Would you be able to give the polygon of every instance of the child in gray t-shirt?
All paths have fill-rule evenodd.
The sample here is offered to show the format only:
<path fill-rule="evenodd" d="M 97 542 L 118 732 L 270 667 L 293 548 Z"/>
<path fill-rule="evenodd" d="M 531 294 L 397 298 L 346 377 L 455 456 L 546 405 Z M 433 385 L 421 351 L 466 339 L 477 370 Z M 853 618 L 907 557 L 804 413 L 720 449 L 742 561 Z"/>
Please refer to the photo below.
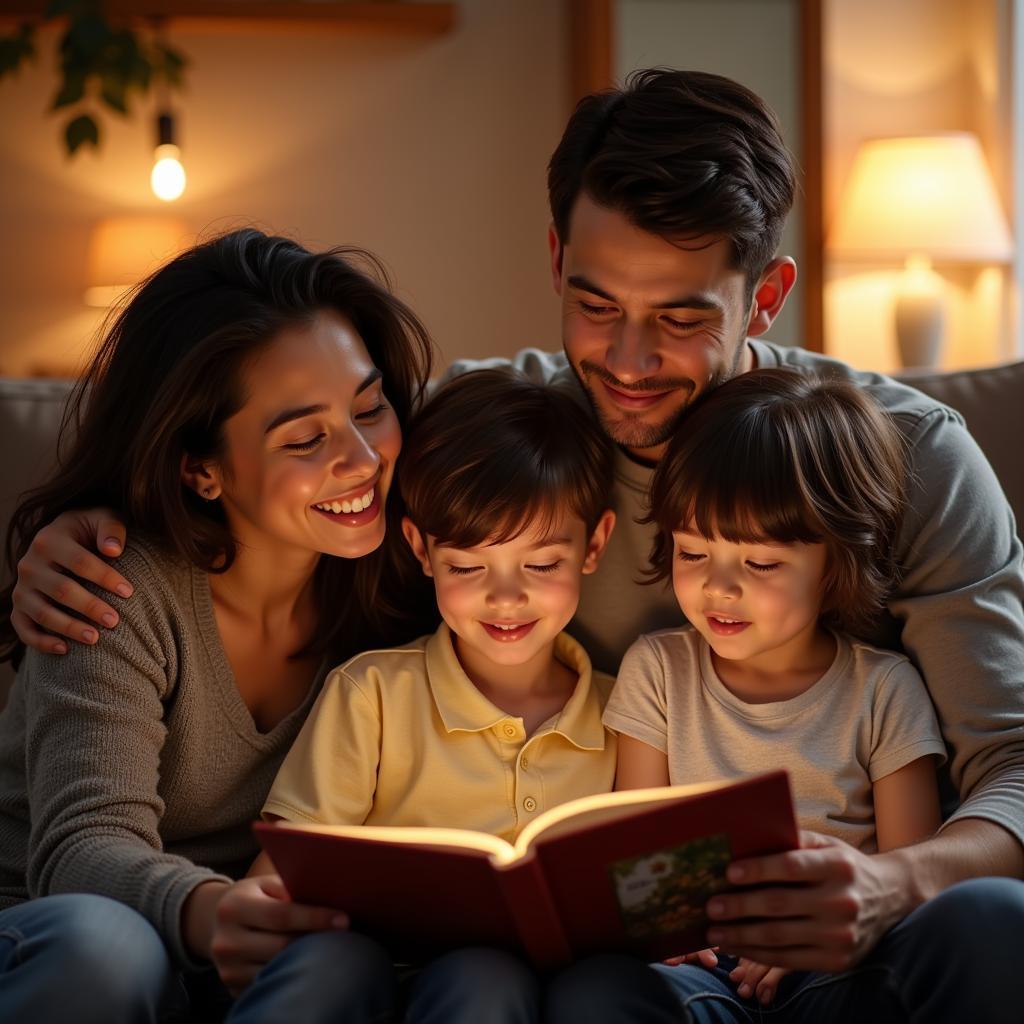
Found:
<path fill-rule="evenodd" d="M 628 650 L 603 719 L 619 736 L 618 789 L 733 778 L 780 766 L 789 769 L 800 826 L 839 838 L 868 853 L 909 845 L 932 835 L 940 823 L 936 766 L 946 753 L 924 683 L 906 657 L 852 639 L 880 611 L 896 575 L 891 548 L 904 508 L 906 468 L 901 438 L 887 417 L 862 390 L 844 381 L 811 378 L 788 370 L 768 369 L 746 373 L 712 391 L 689 411 L 653 476 L 648 521 L 660 528 L 651 557 L 653 580 L 669 580 L 689 625 L 642 636 Z M 729 975 L 739 998 L 769 1003 L 786 971 L 741 959 Z M 716 958 L 706 952 L 684 959 L 712 966 Z"/>

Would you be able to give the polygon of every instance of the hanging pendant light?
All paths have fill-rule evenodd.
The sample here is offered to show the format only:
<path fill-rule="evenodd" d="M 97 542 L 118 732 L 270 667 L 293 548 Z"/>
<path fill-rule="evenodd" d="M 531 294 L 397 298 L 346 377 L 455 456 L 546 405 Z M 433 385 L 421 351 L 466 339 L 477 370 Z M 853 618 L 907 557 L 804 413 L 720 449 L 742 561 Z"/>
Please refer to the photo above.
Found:
<path fill-rule="evenodd" d="M 157 115 L 157 143 L 154 153 L 154 164 L 151 172 L 150 181 L 152 190 L 157 197 L 165 201 L 173 201 L 181 196 L 186 186 L 186 174 L 180 159 L 180 151 L 175 140 L 175 129 L 173 116 L 167 109 Z"/>

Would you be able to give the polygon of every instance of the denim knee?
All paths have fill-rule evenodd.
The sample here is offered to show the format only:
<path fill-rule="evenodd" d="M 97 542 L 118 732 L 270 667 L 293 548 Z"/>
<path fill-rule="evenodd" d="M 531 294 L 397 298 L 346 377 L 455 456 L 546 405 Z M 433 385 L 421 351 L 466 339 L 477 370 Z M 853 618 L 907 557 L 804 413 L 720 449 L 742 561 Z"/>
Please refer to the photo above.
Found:
<path fill-rule="evenodd" d="M 539 1019 L 540 983 L 536 972 L 518 957 L 498 949 L 471 947 L 444 954 L 422 970 L 411 992 L 406 1018 L 407 1024 L 455 1024 L 461 1020 L 475 1024 L 531 1024 Z"/>
<path fill-rule="evenodd" d="M 7 952 L 0 966 L 0 1008 L 7 1019 L 134 1021 L 155 1020 L 174 971 L 161 938 L 153 926 L 136 911 L 112 899 L 89 894 L 60 894 L 27 902 L 0 913 L 0 948 Z"/>
<path fill-rule="evenodd" d="M 579 961 L 555 975 L 548 985 L 544 1018 L 554 1024 L 618 1024 L 623 1021 L 639 1024 L 677 1024 L 683 1020 L 682 1004 L 658 972 L 649 965 L 635 958 L 613 954 L 591 956 Z"/>
<path fill-rule="evenodd" d="M 940 893 L 922 908 L 922 912 L 944 937 L 974 935 L 982 941 L 971 943 L 963 943 L 964 947 L 973 946 L 982 958 L 981 962 L 991 962 L 992 950 L 1018 948 L 1024 933 L 1024 882 L 1017 879 L 998 877 L 987 877 L 968 880 L 954 885 Z"/>
<path fill-rule="evenodd" d="M 320 1022 L 368 1022 L 387 1021 L 397 1017 L 400 983 L 388 952 L 375 941 L 359 933 L 347 931 L 311 933 L 297 938 L 260 971 L 257 977 L 236 1002 L 228 1018 L 233 1023 L 292 1019 L 299 1010 L 305 1024 Z"/>

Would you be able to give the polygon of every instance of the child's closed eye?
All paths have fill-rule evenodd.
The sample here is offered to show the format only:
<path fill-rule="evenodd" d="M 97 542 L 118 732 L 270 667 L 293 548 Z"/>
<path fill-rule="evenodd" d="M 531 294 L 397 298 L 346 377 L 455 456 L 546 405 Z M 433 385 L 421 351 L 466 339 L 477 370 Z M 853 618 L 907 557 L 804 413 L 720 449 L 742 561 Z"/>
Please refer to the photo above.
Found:
<path fill-rule="evenodd" d="M 447 569 L 450 574 L 457 575 L 468 575 L 476 572 L 482 567 L 478 566 L 464 566 L 448 565 Z"/>
<path fill-rule="evenodd" d="M 683 562 L 688 563 L 697 563 L 704 559 L 706 556 L 696 553 L 683 550 L 680 550 L 676 556 Z"/>
<path fill-rule="evenodd" d="M 556 571 L 562 564 L 562 560 L 559 559 L 551 563 L 541 564 L 529 564 L 525 567 L 532 571 L 540 573 L 551 573 Z"/>
<path fill-rule="evenodd" d="M 781 564 L 780 562 L 766 563 L 761 563 L 748 560 L 746 564 L 752 570 L 765 573 L 773 571 L 779 568 Z"/>

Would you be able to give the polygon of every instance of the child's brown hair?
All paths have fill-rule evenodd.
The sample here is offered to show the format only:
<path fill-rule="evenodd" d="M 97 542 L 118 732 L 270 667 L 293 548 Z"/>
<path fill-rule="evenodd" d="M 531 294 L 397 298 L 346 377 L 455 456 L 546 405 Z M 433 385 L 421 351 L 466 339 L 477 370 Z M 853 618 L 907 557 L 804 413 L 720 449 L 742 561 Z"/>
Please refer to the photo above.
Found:
<path fill-rule="evenodd" d="M 732 542 L 820 542 L 826 545 L 827 563 L 823 608 L 827 620 L 851 633 L 864 633 L 880 613 L 899 572 L 892 552 L 906 503 L 905 443 L 889 416 L 859 387 L 846 379 L 810 376 L 778 367 L 744 373 L 704 395 L 684 416 L 653 477 L 647 521 L 660 528 L 651 553 L 652 582 L 672 577 L 673 532 L 685 527 Z"/>
<path fill-rule="evenodd" d="M 614 448 L 584 404 L 567 392 L 550 385 L 533 382 L 511 368 L 477 370 L 457 377 L 438 391 L 413 420 L 404 442 L 397 476 L 408 514 L 419 530 L 442 543 L 468 548 L 487 543 L 505 543 L 534 526 L 544 532 L 567 510 L 582 519 L 590 535 L 608 504 L 612 487 Z"/>

